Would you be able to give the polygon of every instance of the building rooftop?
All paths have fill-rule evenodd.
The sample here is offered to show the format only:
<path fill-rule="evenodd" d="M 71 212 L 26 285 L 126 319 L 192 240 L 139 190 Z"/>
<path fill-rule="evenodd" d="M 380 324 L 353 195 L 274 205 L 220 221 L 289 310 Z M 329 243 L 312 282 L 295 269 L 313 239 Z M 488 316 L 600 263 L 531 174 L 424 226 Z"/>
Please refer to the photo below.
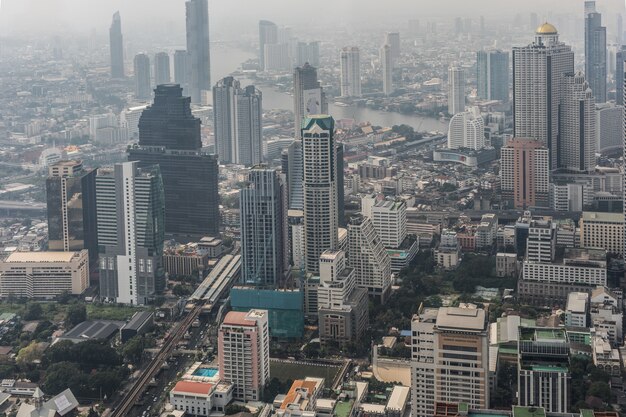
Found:
<path fill-rule="evenodd" d="M 531 407 L 517 406 L 513 406 L 513 417 L 546 417 L 546 410 L 542 407 Z"/>
<path fill-rule="evenodd" d="M 393 389 L 386 406 L 388 409 L 397 410 L 403 410 L 405 407 L 409 397 L 410 393 L 410 388 L 405 386 L 397 385 L 393 387 Z"/>
<path fill-rule="evenodd" d="M 601 222 L 616 223 L 623 224 L 624 220 L 623 214 L 619 213 L 590 212 L 582 212 L 581 220 L 584 222 Z"/>
<path fill-rule="evenodd" d="M 486 330 L 485 310 L 472 307 L 441 307 L 437 315 L 436 327 L 441 328 L 479 331 Z"/>
<path fill-rule="evenodd" d="M 226 316 L 223 321 L 223 325 L 239 326 L 252 327 L 256 327 L 256 323 L 255 319 L 263 317 L 267 312 L 264 310 L 251 310 L 248 312 L 244 312 L 230 311 Z"/>
<path fill-rule="evenodd" d="M 536 34 L 548 35 L 557 34 L 558 32 L 555 26 L 547 22 L 545 22 L 536 29 Z"/>
<path fill-rule="evenodd" d="M 323 378 L 313 378 L 307 377 L 306 379 L 296 380 L 292 383 L 291 387 L 281 404 L 280 409 L 285 409 L 294 404 L 298 406 L 300 410 L 306 410 L 308 406 L 311 397 L 317 390 L 321 389 L 324 382 Z"/>
<path fill-rule="evenodd" d="M 4 262 L 7 263 L 26 263 L 30 262 L 51 263 L 62 263 L 71 262 L 75 257 L 79 257 L 82 251 L 73 252 L 49 251 L 37 251 L 35 252 L 14 252 L 9 255 Z"/>
<path fill-rule="evenodd" d="M 178 381 L 174 388 L 172 392 L 179 393 L 186 393 L 195 394 L 208 395 L 211 391 L 214 385 L 209 383 L 204 382 L 186 381 Z"/>
<path fill-rule="evenodd" d="M 582 314 L 586 312 L 586 308 L 589 297 L 588 293 L 580 292 L 573 292 L 568 294 L 568 298 L 567 305 L 566 309 L 574 313 L 580 313 Z"/>
<path fill-rule="evenodd" d="M 88 320 L 77 325 L 56 340 L 70 340 L 75 343 L 79 343 L 88 340 L 101 340 L 108 339 L 114 335 L 118 330 L 126 324 L 121 321 L 99 320 Z"/>
<path fill-rule="evenodd" d="M 142 311 L 134 314 L 128 323 L 123 326 L 124 329 L 131 329 L 135 330 L 138 329 L 148 320 L 155 314 L 149 311 Z"/>

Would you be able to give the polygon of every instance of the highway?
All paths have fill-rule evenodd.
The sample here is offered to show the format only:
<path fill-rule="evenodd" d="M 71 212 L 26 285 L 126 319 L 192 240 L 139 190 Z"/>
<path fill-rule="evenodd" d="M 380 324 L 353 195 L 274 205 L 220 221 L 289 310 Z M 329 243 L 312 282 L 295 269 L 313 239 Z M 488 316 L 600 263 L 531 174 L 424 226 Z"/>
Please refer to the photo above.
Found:
<path fill-rule="evenodd" d="M 152 360 L 129 390 L 124 396 L 118 406 L 111 414 L 112 417 L 124 417 L 129 415 L 132 408 L 136 402 L 147 388 L 148 384 L 157 373 L 164 362 L 168 359 L 195 319 L 199 316 L 202 306 L 197 304 L 184 318 L 182 321 L 175 325 L 160 351 Z"/>

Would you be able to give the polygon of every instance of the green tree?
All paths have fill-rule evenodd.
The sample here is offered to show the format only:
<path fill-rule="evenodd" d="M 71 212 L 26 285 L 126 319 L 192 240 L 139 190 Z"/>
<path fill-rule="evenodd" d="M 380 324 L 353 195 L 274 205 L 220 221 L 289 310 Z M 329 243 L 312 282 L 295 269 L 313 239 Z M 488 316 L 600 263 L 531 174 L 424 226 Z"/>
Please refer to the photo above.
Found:
<path fill-rule="evenodd" d="M 172 292 L 173 294 L 177 296 L 182 297 L 192 294 L 193 290 L 190 286 L 181 284 L 178 284 L 173 287 Z"/>
<path fill-rule="evenodd" d="M 36 361 L 42 360 L 43 353 L 45 349 L 45 344 L 34 341 L 27 346 L 19 350 L 16 361 L 20 367 L 31 365 Z"/>
<path fill-rule="evenodd" d="M 56 395 L 69 387 L 76 396 L 86 396 L 87 378 L 76 365 L 68 362 L 60 362 L 52 365 L 48 368 L 44 382 L 43 391 L 50 395 Z"/>
<path fill-rule="evenodd" d="M 72 304 L 68 309 L 66 319 L 66 327 L 73 327 L 87 319 L 87 314 L 85 305 L 81 304 Z"/>
<path fill-rule="evenodd" d="M 29 303 L 26 308 L 23 318 L 28 321 L 37 320 L 41 319 L 43 314 L 43 310 L 41 305 L 38 303 Z"/>
<path fill-rule="evenodd" d="M 141 336 L 135 336 L 127 342 L 124 346 L 122 350 L 122 355 L 124 359 L 131 363 L 135 365 L 139 364 L 141 360 L 145 346 L 145 339 Z"/>
<path fill-rule="evenodd" d="M 248 412 L 249 410 L 244 406 L 236 404 L 230 404 L 225 407 L 225 412 L 224 410 L 225 415 L 232 415 L 236 414 L 240 412 Z"/>

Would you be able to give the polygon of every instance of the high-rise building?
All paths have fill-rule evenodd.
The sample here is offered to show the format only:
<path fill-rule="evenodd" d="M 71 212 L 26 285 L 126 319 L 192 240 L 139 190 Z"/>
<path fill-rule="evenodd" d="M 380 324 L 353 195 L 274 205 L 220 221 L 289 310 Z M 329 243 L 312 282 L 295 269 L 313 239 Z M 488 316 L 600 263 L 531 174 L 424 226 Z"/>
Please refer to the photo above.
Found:
<path fill-rule="evenodd" d="M 315 274 L 319 272 L 319 256 L 326 250 L 338 248 L 337 163 L 337 152 L 334 139 L 334 120 L 331 116 L 323 115 L 311 115 L 304 120 L 302 131 L 303 171 L 305 242 L 306 271 Z"/>
<path fill-rule="evenodd" d="M 490 100 L 499 100 L 506 104 L 509 100 L 509 53 L 498 50 L 477 51 L 477 94 L 479 98 Z"/>
<path fill-rule="evenodd" d="M 597 147 L 596 151 L 600 153 L 610 150 L 618 149 L 623 146 L 623 120 L 623 106 L 608 102 L 596 105 L 596 143 Z"/>
<path fill-rule="evenodd" d="M 466 148 L 476 150 L 481 149 L 485 147 L 485 136 L 484 121 L 480 113 L 479 107 L 472 107 L 467 110 L 454 114 L 449 123 L 448 140 L 448 148 L 453 149 Z"/>
<path fill-rule="evenodd" d="M 320 63 L 319 42 L 317 41 L 312 41 L 310 42 L 298 42 L 296 48 L 296 66 L 302 66 L 308 63 L 315 67 L 319 67 Z"/>
<path fill-rule="evenodd" d="M 381 47 L 380 52 L 380 57 L 382 69 L 383 87 L 383 92 L 385 95 L 389 95 L 394 92 L 393 81 L 393 66 L 394 68 L 391 46 L 386 44 Z"/>
<path fill-rule="evenodd" d="M 559 126 L 559 108 L 561 101 L 563 78 L 564 74 L 570 74 L 574 72 L 574 54 L 571 47 L 559 41 L 557 29 L 549 23 L 545 23 L 537 28 L 534 42 L 527 46 L 513 48 L 513 93 L 514 137 L 535 138 L 545 145 L 550 153 L 550 168 L 557 168 L 557 161 Z"/>
<path fill-rule="evenodd" d="M 398 62 L 400 55 L 400 34 L 397 32 L 387 32 L 385 36 L 385 43 L 391 47 L 391 53 L 392 59 L 394 64 Z"/>
<path fill-rule="evenodd" d="M 513 207 L 519 208 L 542 207 L 547 207 L 548 203 L 549 183 L 549 154 L 548 150 L 541 141 L 530 138 L 514 138 L 508 142 L 506 146 L 501 149 L 501 168 L 500 173 L 502 197 Z"/>
<path fill-rule="evenodd" d="M 142 53 L 135 55 L 134 62 L 135 91 L 135 97 L 139 100 L 149 100 L 151 96 L 151 84 L 150 59 L 147 54 Z"/>
<path fill-rule="evenodd" d="M 230 76 L 219 81 L 213 88 L 214 128 L 217 152 L 219 159 L 222 163 L 229 163 L 240 164 L 249 166 L 259 164 L 262 158 L 262 93 L 253 86 L 248 86 L 242 89 L 238 81 Z"/>
<path fill-rule="evenodd" d="M 616 38 L 616 44 L 621 45 L 623 40 L 623 17 L 621 13 L 620 12 L 617 16 L 617 20 L 616 31 L 617 31 Z"/>
<path fill-rule="evenodd" d="M 200 131 L 200 120 L 192 115 L 190 107 L 190 97 L 182 97 L 182 89 L 177 84 L 156 86 L 154 103 L 143 112 L 139 122 L 139 143 L 129 148 L 129 160 L 138 161 L 141 167 L 159 164 L 165 193 L 165 231 L 168 236 L 179 240 L 198 239 L 204 236 L 215 236 L 219 234 L 219 223 L 218 164 L 216 156 L 203 152 Z"/>
<path fill-rule="evenodd" d="M 164 240 L 164 198 L 163 185 L 158 166 L 141 169 L 136 161 L 117 164 L 111 168 L 98 168 L 96 179 L 97 231 L 100 256 L 99 260 L 100 290 L 101 297 L 119 303 L 135 305 L 146 304 L 165 288 L 165 276 L 162 265 L 162 256 Z"/>
<path fill-rule="evenodd" d="M 348 264 L 354 271 L 356 286 L 368 290 L 368 295 L 384 303 L 390 294 L 392 285 L 391 262 L 388 254 L 375 228 L 371 219 L 360 214 L 358 214 L 351 218 L 348 224 Z"/>
<path fill-rule="evenodd" d="M 564 75 L 560 115 L 560 134 L 557 158 L 557 168 L 573 171 L 581 171 L 588 172 L 595 169 L 596 161 L 595 157 L 596 147 L 596 123 L 595 104 L 593 94 L 582 73 Z"/>
<path fill-rule="evenodd" d="M 269 339 L 268 312 L 264 310 L 252 310 L 248 312 L 242 312 L 232 311 L 227 313 L 219 329 L 218 338 L 218 358 L 220 375 L 223 380 L 234 385 L 233 392 L 233 399 L 243 401 L 259 401 L 262 397 L 263 389 L 270 379 L 269 352 Z"/>
<path fill-rule="evenodd" d="M 371 218 L 375 229 L 382 242 L 383 246 L 387 248 L 399 248 L 404 241 L 407 235 L 406 201 L 399 199 L 397 200 L 384 200 L 375 202 L 371 209 Z"/>
<path fill-rule="evenodd" d="M 342 344 L 359 341 L 368 326 L 368 303 L 367 290 L 356 286 L 354 270 L 348 266 L 343 251 L 326 250 L 322 253 L 319 259 L 319 284 L 317 288 L 317 307 L 320 341 L 324 343 L 333 342 Z"/>
<path fill-rule="evenodd" d="M 265 44 L 264 59 L 265 71 L 272 71 L 270 70 L 282 71 L 290 69 L 292 64 L 292 57 L 290 51 L 290 45 L 287 43 L 277 43 L 273 44 Z"/>
<path fill-rule="evenodd" d="M 188 54 L 186 50 L 176 50 L 174 53 L 174 82 L 180 85 L 183 89 L 183 94 L 188 95 L 187 91 L 190 77 L 189 58 Z"/>
<path fill-rule="evenodd" d="M 303 192 L 303 168 L 302 141 L 297 140 L 287 147 L 283 154 L 285 163 L 285 165 L 282 172 L 286 175 L 288 190 L 288 205 L 289 209 L 298 210 L 303 210 L 304 195 Z"/>
<path fill-rule="evenodd" d="M 118 10 L 113 16 L 109 32 L 110 50 L 110 55 L 111 77 L 114 78 L 123 78 L 125 74 L 124 71 L 124 59 L 123 38 L 121 26 L 121 18 Z"/>
<path fill-rule="evenodd" d="M 91 261 L 96 261 L 98 253 L 95 184 L 96 170 L 84 169 L 81 161 L 72 160 L 68 161 L 61 161 L 49 166 L 49 175 L 46 181 L 46 190 L 48 225 L 48 248 L 52 251 L 78 251 L 87 248 Z"/>
<path fill-rule="evenodd" d="M 622 45 L 616 52 L 616 67 L 615 76 L 616 94 L 615 101 L 617 105 L 624 106 L 624 72 L 625 67 L 624 62 L 626 59 L 626 45 Z"/>
<path fill-rule="evenodd" d="M 341 95 L 344 97 L 361 97 L 360 56 L 358 47 L 346 47 L 340 52 L 341 76 Z"/>
<path fill-rule="evenodd" d="M 155 83 L 156 85 L 167 84 L 171 82 L 170 71 L 170 60 L 168 52 L 160 52 L 155 54 L 154 63 L 154 71 Z"/>
<path fill-rule="evenodd" d="M 240 191 L 240 205 L 242 261 L 242 280 L 243 284 L 264 288 L 278 288 L 282 286 L 288 264 L 287 235 L 287 222 L 285 186 L 278 171 L 260 166 L 250 170 L 247 187 Z"/>
<path fill-rule="evenodd" d="M 269 44 L 274 44 L 278 43 L 278 28 L 276 24 L 270 21 L 264 20 L 259 20 L 259 66 L 261 70 L 265 70 L 265 46 Z"/>
<path fill-rule="evenodd" d="M 208 0 L 188 0 L 186 3 L 186 32 L 187 50 L 189 59 L 190 73 L 190 90 L 191 98 L 193 103 L 201 103 L 202 91 L 207 91 L 211 89 L 210 65 L 209 17 L 208 14 Z"/>
<path fill-rule="evenodd" d="M 472 305 L 463 304 L 459 307 L 444 307 L 437 309 L 425 309 L 421 305 L 417 315 L 413 316 L 411 324 L 412 336 L 412 356 L 411 360 L 412 376 L 412 405 L 411 416 L 416 417 L 430 417 L 435 415 L 435 403 L 466 403 L 471 409 L 487 409 L 489 405 L 489 364 L 488 323 L 485 310 Z"/>
<path fill-rule="evenodd" d="M 595 11 L 595 1 L 585 1 L 585 74 L 597 103 L 602 103 L 606 102 L 607 88 L 606 84 L 607 72 L 607 56 L 606 27 L 602 26 L 601 18 L 601 14 Z"/>
<path fill-rule="evenodd" d="M 310 115 L 326 114 L 328 110 L 327 100 L 320 83 L 317 78 L 317 69 L 309 64 L 305 64 L 304 66 L 295 68 L 294 73 L 294 90 L 293 94 L 294 100 L 294 113 L 295 133 L 296 139 L 300 139 L 304 118 Z"/>
<path fill-rule="evenodd" d="M 448 112 L 450 115 L 454 115 L 465 110 L 465 73 L 464 69 L 455 65 L 451 65 L 448 70 Z"/>

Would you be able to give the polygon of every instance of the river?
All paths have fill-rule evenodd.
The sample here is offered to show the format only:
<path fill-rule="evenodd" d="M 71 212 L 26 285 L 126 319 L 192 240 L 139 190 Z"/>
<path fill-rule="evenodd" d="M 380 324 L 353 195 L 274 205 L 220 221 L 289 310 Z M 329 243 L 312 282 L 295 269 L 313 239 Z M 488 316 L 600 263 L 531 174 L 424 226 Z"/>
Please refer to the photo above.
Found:
<path fill-rule="evenodd" d="M 417 131 L 436 131 L 447 132 L 449 123 L 436 118 L 381 111 L 362 107 L 350 106 L 345 107 L 336 105 L 331 101 L 329 105 L 329 113 L 336 119 L 353 119 L 357 122 L 369 122 L 373 124 L 386 127 L 395 125 L 404 124 L 411 126 Z M 242 62 L 254 57 L 252 53 L 242 50 L 215 44 L 211 51 L 211 77 L 213 83 L 237 70 Z M 258 86 L 263 94 L 263 108 L 267 110 L 274 109 L 293 110 L 293 96 L 277 91 L 269 86 Z M 249 80 L 239 79 L 243 84 L 247 84 Z"/>

